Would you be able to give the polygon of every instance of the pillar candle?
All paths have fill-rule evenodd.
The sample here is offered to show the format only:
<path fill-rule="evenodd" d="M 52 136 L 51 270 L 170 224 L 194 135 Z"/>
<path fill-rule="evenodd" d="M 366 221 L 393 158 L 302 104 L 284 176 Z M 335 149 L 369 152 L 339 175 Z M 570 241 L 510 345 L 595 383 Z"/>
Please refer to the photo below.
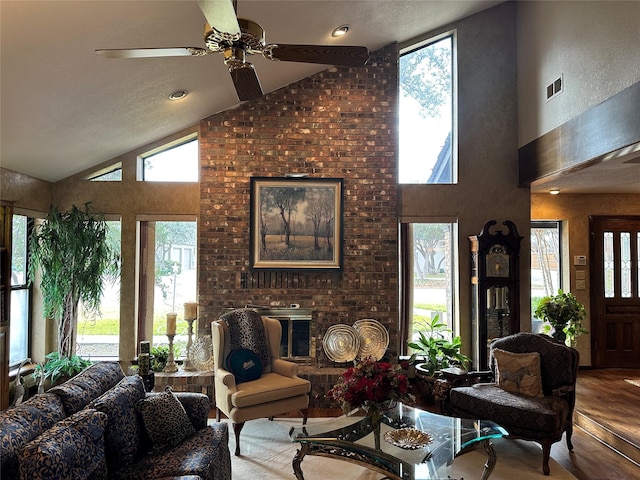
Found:
<path fill-rule="evenodd" d="M 167 325 L 166 327 L 167 331 L 167 335 L 175 335 L 176 331 L 176 322 L 177 314 L 175 313 L 169 313 L 166 315 L 167 321 Z"/>
<path fill-rule="evenodd" d="M 195 302 L 188 302 L 184 304 L 184 318 L 185 320 L 189 320 L 197 318 L 197 303 Z"/>
<path fill-rule="evenodd" d="M 150 342 L 148 341 L 141 341 L 140 344 L 140 354 L 149 354 L 150 352 Z"/>

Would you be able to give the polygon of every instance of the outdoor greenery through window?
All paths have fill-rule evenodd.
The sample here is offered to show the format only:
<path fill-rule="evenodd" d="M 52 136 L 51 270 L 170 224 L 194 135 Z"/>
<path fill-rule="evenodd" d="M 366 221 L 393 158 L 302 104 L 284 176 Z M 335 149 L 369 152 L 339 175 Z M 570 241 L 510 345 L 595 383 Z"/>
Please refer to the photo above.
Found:
<path fill-rule="evenodd" d="M 178 314 L 176 338 L 174 342 L 178 349 L 177 354 L 185 354 L 184 349 L 186 345 L 188 325 L 184 320 L 184 303 L 196 301 L 197 285 L 197 225 L 195 221 L 156 221 L 155 226 L 155 270 L 153 310 L 153 346 L 169 344 L 166 334 L 166 314 L 174 312 Z"/>
<path fill-rule="evenodd" d="M 12 228 L 11 286 L 10 335 L 10 355 L 9 362 L 12 367 L 18 365 L 29 356 L 29 334 L 30 314 L 29 310 L 30 298 L 30 290 L 28 286 L 27 269 L 28 247 L 28 233 L 34 221 L 22 215 L 13 215 Z"/>
<path fill-rule="evenodd" d="M 409 49 L 401 55 L 399 65 L 400 88 L 399 109 L 399 184 L 447 184 L 456 183 L 456 148 L 453 113 L 454 97 L 454 35 L 450 34 L 430 43 Z"/>
<path fill-rule="evenodd" d="M 103 280 L 103 291 L 101 303 L 101 316 L 97 318 L 88 316 L 81 303 L 79 309 L 76 348 L 76 353 L 84 358 L 91 359 L 98 357 L 119 357 L 120 305 L 120 283 Z M 121 221 L 107 221 L 108 235 L 108 241 L 111 247 L 119 257 L 121 250 Z"/>
<path fill-rule="evenodd" d="M 532 222 L 531 229 L 531 310 L 533 313 L 542 297 L 555 295 L 561 287 L 561 233 L 560 222 L 550 221 L 548 222 Z M 532 333 L 542 333 L 543 321 L 532 317 Z"/>
<path fill-rule="evenodd" d="M 122 181 L 122 167 L 121 162 L 109 168 L 103 169 L 88 178 L 90 181 L 99 182 L 109 182 Z"/>
<path fill-rule="evenodd" d="M 411 270 L 409 277 L 413 279 L 413 283 L 408 287 L 412 289 L 412 303 L 409 329 L 409 342 L 416 342 L 419 336 L 418 332 L 427 330 L 426 323 L 438 316 L 440 323 L 446 324 L 449 330 L 453 330 L 453 298 L 454 270 L 453 245 L 455 245 L 454 224 L 446 223 L 414 223 L 409 225 L 408 229 L 412 259 L 408 266 Z M 451 331 L 441 332 L 444 337 L 451 339 Z"/>
<path fill-rule="evenodd" d="M 142 158 L 142 180 L 152 182 L 197 182 L 199 169 L 198 142 L 196 138 Z"/>

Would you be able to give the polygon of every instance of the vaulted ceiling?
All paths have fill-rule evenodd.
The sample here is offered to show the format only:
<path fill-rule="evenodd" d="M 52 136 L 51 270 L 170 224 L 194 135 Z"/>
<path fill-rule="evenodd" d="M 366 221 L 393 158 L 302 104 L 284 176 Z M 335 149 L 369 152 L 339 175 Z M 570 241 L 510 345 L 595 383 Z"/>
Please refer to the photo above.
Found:
<path fill-rule="evenodd" d="M 49 181 L 59 180 L 196 124 L 202 119 L 240 103 L 221 53 L 191 57 L 112 59 L 95 55 L 97 49 L 157 47 L 203 47 L 204 16 L 196 1 L 43 1 L 1 0 L 0 5 L 1 84 L 0 113 L 1 167 Z M 438 0 L 238 0 L 238 15 L 258 22 L 265 30 L 267 43 L 330 45 L 362 45 L 372 51 L 394 42 L 401 43 L 497 4 L 499 1 L 469 0 L 444 1 Z M 270 92 L 324 69 L 327 65 L 272 61 L 257 56 L 251 57 L 264 91 Z M 348 35 L 338 39 L 331 37 L 331 30 L 342 24 L 350 24 Z M 172 102 L 167 97 L 178 89 L 189 92 L 184 100 Z"/>

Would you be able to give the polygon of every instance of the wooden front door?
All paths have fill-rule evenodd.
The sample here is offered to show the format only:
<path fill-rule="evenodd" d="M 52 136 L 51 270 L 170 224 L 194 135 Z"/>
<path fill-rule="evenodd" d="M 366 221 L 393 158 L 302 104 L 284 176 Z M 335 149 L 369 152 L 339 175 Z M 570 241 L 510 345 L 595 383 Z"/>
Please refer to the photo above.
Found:
<path fill-rule="evenodd" d="M 592 260 L 591 279 L 591 325 L 593 366 L 597 368 L 640 368 L 640 269 L 639 262 L 640 240 L 640 217 L 591 217 L 591 256 Z"/>

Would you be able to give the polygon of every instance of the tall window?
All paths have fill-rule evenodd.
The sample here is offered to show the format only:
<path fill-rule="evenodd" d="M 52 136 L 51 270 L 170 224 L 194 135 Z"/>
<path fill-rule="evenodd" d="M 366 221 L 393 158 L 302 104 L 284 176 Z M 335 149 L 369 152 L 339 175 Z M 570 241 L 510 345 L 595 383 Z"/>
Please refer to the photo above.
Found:
<path fill-rule="evenodd" d="M 187 140 L 169 147 L 164 147 L 161 151 L 155 152 L 142 158 L 142 180 L 152 182 L 198 182 L 199 165 L 198 144 L 197 138 L 191 138 Z"/>
<path fill-rule="evenodd" d="M 154 345 L 167 344 L 166 329 L 166 314 L 173 312 L 178 313 L 176 345 L 181 348 L 181 354 L 185 353 L 183 348 L 186 342 L 187 323 L 183 321 L 183 313 L 184 303 L 196 301 L 197 285 L 197 248 L 197 226 L 195 221 L 156 221 L 155 226 L 155 277 L 153 319 Z"/>
<path fill-rule="evenodd" d="M 80 304 L 79 310 L 76 347 L 77 354 L 85 358 L 97 359 L 95 357 L 119 357 L 120 305 L 120 283 L 104 280 L 101 304 L 101 316 L 97 318 L 88 316 Z M 121 221 L 107 221 L 108 233 L 108 241 L 112 249 L 120 256 L 121 246 Z"/>
<path fill-rule="evenodd" d="M 401 53 L 399 65 L 400 88 L 399 109 L 399 182 L 406 184 L 449 184 L 457 182 L 456 155 L 456 145 L 453 110 L 454 100 L 454 34 L 449 34 L 428 43 L 410 47 Z"/>
<path fill-rule="evenodd" d="M 554 221 L 546 222 L 532 222 L 531 229 L 531 311 L 534 312 L 541 298 L 545 296 L 555 295 L 561 285 L 561 223 Z M 542 332 L 543 321 L 532 317 L 532 332 L 537 333 Z"/>
<path fill-rule="evenodd" d="M 455 223 L 413 223 L 402 225 L 403 271 L 403 299 L 405 323 L 406 341 L 417 341 L 418 331 L 425 331 L 424 321 L 433 319 L 436 315 L 453 331 L 454 327 L 453 313 L 454 309 L 454 301 L 453 297 L 455 278 L 454 274 L 456 261 L 454 257 L 455 247 Z"/>
<path fill-rule="evenodd" d="M 25 216 L 14 214 L 12 224 L 12 254 L 11 285 L 10 338 L 10 366 L 16 366 L 29 357 L 30 297 L 30 290 L 27 277 L 28 235 L 33 225 L 33 220 Z"/>

